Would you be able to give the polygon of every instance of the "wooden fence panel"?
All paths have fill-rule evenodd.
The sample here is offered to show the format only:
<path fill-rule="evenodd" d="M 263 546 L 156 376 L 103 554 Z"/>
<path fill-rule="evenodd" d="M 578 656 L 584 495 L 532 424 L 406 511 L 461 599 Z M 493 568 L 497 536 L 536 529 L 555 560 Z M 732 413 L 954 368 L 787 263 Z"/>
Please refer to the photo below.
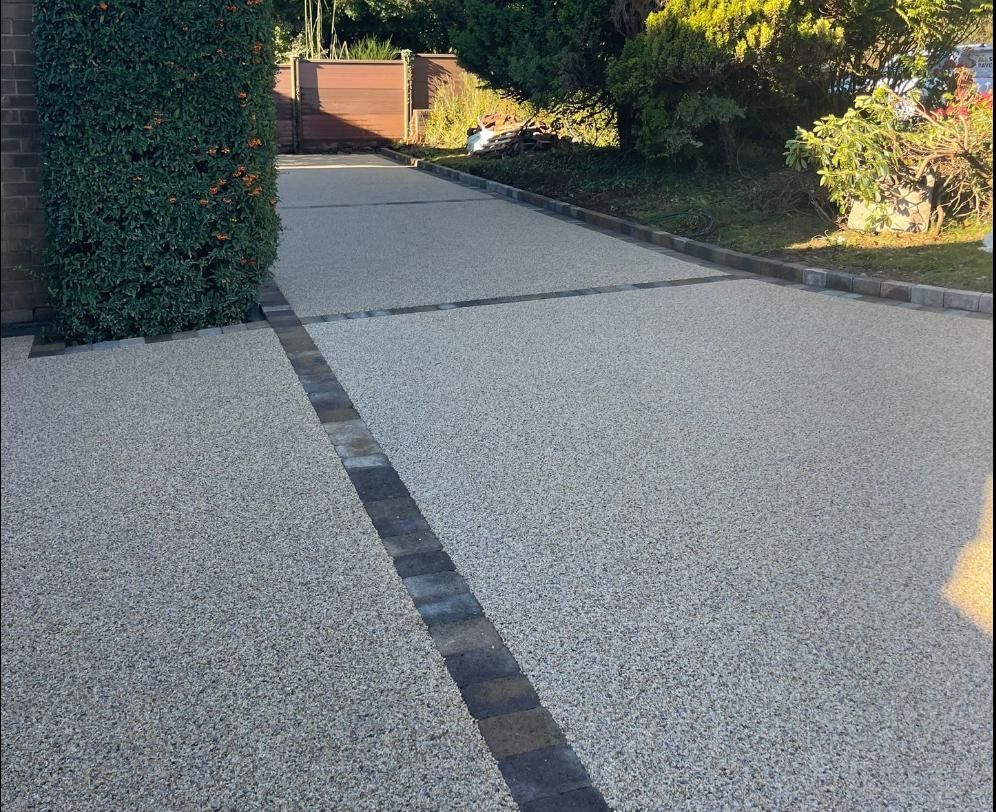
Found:
<path fill-rule="evenodd" d="M 433 93 L 435 84 L 451 76 L 459 76 L 466 72 L 457 63 L 457 57 L 453 54 L 417 54 L 413 59 L 412 79 L 411 106 L 413 110 L 432 108 Z"/>
<path fill-rule="evenodd" d="M 303 151 L 321 150 L 337 144 L 373 142 L 402 139 L 404 135 L 405 111 L 404 67 L 401 61 L 355 61 L 299 62 L 300 90 L 300 144 Z"/>

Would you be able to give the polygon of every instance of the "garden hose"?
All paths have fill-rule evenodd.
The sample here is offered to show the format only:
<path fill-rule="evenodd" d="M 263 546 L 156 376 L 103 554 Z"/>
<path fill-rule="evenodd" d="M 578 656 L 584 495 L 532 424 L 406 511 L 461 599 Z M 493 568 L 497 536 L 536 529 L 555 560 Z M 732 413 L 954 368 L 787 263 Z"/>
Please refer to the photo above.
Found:
<path fill-rule="evenodd" d="M 706 209 L 695 209 L 665 214 L 654 219 L 658 221 L 678 220 L 683 222 L 687 222 L 688 226 L 684 228 L 676 228 L 671 231 L 680 236 L 695 239 L 707 236 L 714 232 L 717 224 L 714 218 Z"/>

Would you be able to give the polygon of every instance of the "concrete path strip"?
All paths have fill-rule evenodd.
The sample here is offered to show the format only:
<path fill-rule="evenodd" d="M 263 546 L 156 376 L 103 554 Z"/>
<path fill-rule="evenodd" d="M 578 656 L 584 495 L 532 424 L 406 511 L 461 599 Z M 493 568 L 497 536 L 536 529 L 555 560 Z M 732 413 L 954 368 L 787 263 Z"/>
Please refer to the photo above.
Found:
<path fill-rule="evenodd" d="M 513 809 L 503 780 L 407 595 L 271 330 L 100 353 L 23 360 L 24 341 L 4 341 L 2 425 L 3 489 L 2 582 L 2 799 L 4 809 L 173 808 Z"/>

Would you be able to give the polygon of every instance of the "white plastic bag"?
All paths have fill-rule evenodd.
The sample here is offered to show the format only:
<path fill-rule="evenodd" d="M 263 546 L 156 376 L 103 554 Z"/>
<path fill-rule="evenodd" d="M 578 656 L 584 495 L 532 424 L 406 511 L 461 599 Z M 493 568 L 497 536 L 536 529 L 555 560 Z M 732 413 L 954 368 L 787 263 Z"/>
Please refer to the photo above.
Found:
<path fill-rule="evenodd" d="M 482 128 L 477 131 L 469 135 L 467 139 L 467 153 L 471 154 L 478 151 L 488 144 L 492 140 L 495 135 L 495 131 L 486 128 Z"/>

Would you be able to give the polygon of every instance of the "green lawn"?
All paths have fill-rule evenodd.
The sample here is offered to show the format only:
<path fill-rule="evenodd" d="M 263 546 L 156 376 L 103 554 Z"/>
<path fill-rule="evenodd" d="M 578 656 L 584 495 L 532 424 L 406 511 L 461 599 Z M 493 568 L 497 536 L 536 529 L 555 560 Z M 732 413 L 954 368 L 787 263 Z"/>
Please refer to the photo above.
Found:
<path fill-rule="evenodd" d="M 776 165 L 758 173 L 694 169 L 684 170 L 627 157 L 611 149 L 568 148 L 541 154 L 499 159 L 470 158 L 459 151 L 404 147 L 407 152 L 464 171 L 580 205 L 745 252 L 896 279 L 992 292 L 992 255 L 978 249 L 983 235 L 989 231 L 992 223 L 975 221 L 949 227 L 942 235 L 902 234 L 873 235 L 839 229 L 816 212 L 797 185 L 800 178 Z M 696 234 L 710 218 L 715 224 L 710 234 Z"/>

